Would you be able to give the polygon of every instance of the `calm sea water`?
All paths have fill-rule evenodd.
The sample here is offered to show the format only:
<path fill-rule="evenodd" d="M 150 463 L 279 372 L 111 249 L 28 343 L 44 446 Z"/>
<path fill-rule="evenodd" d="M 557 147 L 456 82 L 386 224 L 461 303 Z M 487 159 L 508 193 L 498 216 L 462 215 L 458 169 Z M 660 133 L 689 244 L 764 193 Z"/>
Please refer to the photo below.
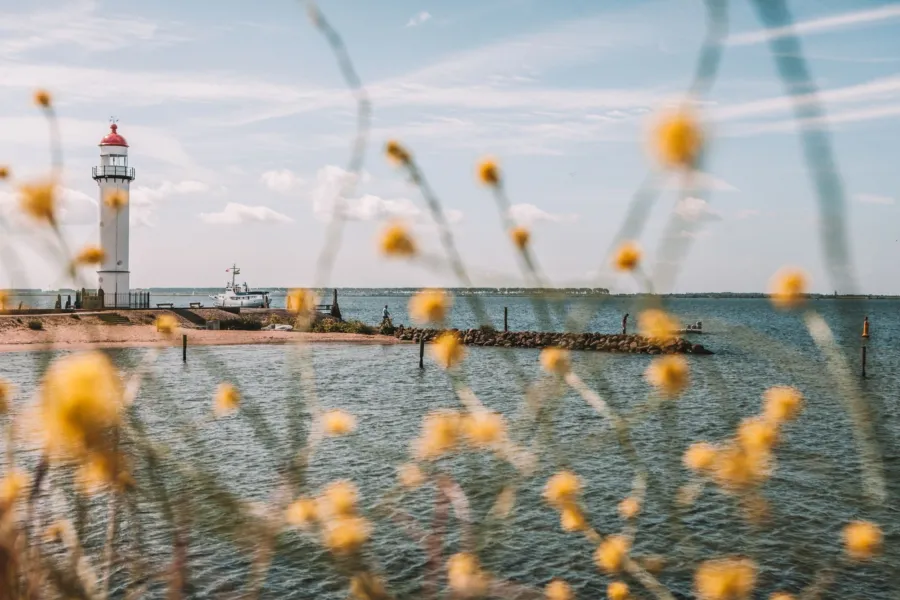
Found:
<path fill-rule="evenodd" d="M 831 326 L 855 373 L 859 370 L 862 316 L 869 315 L 872 336 L 868 341 L 868 378 L 859 379 L 882 456 L 889 497 L 883 507 L 865 501 L 851 425 L 826 366 L 798 315 L 774 312 L 764 300 L 676 299 L 667 305 L 686 322 L 703 320 L 705 334 L 696 338 L 717 354 L 690 358 L 694 384 L 683 397 L 640 422 L 631 432 L 638 454 L 651 473 L 649 500 L 639 521 L 634 553 L 660 553 L 672 559 L 661 579 L 682 597 L 691 597 L 691 566 L 699 559 L 732 554 L 750 555 L 761 565 L 758 599 L 778 589 L 796 592 L 826 566 L 835 571 L 835 581 L 823 597 L 883 599 L 900 597 L 900 457 L 900 300 L 820 300 L 812 303 Z M 180 349 L 163 352 L 138 402 L 138 413 L 153 437 L 170 445 L 168 492 L 199 500 L 208 492 L 190 488 L 173 470 L 183 464 L 215 471 L 227 488 L 259 503 L 269 500 L 304 425 L 292 426 L 311 394 L 300 383 L 293 349 L 275 346 L 191 348 L 187 365 L 181 363 Z M 606 534 L 620 529 L 615 505 L 628 494 L 634 471 L 605 424 L 576 394 L 566 392 L 554 406 L 552 425 L 514 430 L 517 442 L 540 451 L 539 473 L 519 488 L 516 507 L 508 521 L 494 522 L 486 517 L 496 493 L 515 477 L 510 468 L 490 456 L 469 454 L 449 460 L 445 467 L 458 477 L 472 504 L 479 555 L 488 568 L 510 579 L 541 586 L 554 577 L 564 577 L 579 589 L 579 598 L 602 598 L 608 579 L 593 566 L 589 542 L 560 530 L 556 513 L 540 500 L 541 489 L 548 476 L 563 467 L 575 469 L 585 480 L 584 503 L 594 527 Z M 347 409 L 358 416 L 359 432 L 346 438 L 326 440 L 315 453 L 307 478 L 311 490 L 337 478 L 350 478 L 359 486 L 367 512 L 390 487 L 426 412 L 439 407 L 457 407 L 448 378 L 432 364 L 419 371 L 416 346 L 322 345 L 311 346 L 316 395 L 322 406 Z M 725 439 L 740 420 L 759 411 L 761 392 L 773 384 L 797 385 L 808 399 L 805 413 L 785 430 L 773 479 L 762 488 L 773 514 L 769 525 L 754 527 L 741 520 L 735 500 L 707 486 L 693 507 L 679 511 L 671 498 L 690 478 L 680 465 L 680 452 L 693 441 Z M 515 421 L 523 416 L 521 375 L 531 380 L 541 377 L 537 351 L 473 347 L 463 369 L 466 379 L 486 405 Z M 272 566 L 263 596 L 267 598 L 346 598 L 346 581 L 324 565 L 326 557 L 314 540 L 292 534 L 281 537 L 282 553 Z M 642 374 L 651 357 L 576 352 L 573 367 L 589 385 L 605 394 L 614 408 L 626 415 L 640 412 L 649 395 Z M 226 539 L 198 531 L 190 542 L 192 598 L 219 597 L 246 576 L 248 558 Z M 367 551 L 368 559 L 386 572 L 400 597 L 417 597 L 426 559 L 422 550 L 400 527 L 381 517 Z M 868 566 L 851 566 L 839 561 L 841 526 L 856 518 L 874 519 L 886 529 L 886 556 Z M 214 384 L 226 377 L 238 383 L 250 408 L 258 408 L 275 442 L 264 444 L 247 419 L 208 420 Z M 345 317 L 376 323 L 386 303 L 396 322 L 407 322 L 404 297 L 347 295 L 339 298 Z M 508 306 L 510 329 L 536 329 L 540 321 L 528 298 L 482 297 L 493 324 L 502 326 L 503 307 Z M 43 353 L 0 354 L 0 376 L 16 381 L 27 397 L 35 388 Z M 140 521 L 149 556 L 162 562 L 171 559 L 170 534 L 151 501 L 141 511 Z M 633 300 L 617 298 L 591 303 L 590 331 L 617 331 L 624 313 L 637 313 Z M 428 486 L 405 497 L 401 504 L 427 527 L 431 518 L 434 490 Z M 477 325 L 467 298 L 458 298 L 450 322 L 460 328 Z M 148 351 L 135 349 L 112 352 L 123 367 L 136 365 Z M 214 511 L 194 514 L 194 525 L 226 526 Z M 555 309 L 547 327 L 558 329 L 563 325 Z M 102 544 L 103 528 L 98 526 L 91 543 Z M 460 542 L 450 536 L 448 553 Z M 570 309 L 578 300 L 559 303 Z"/>

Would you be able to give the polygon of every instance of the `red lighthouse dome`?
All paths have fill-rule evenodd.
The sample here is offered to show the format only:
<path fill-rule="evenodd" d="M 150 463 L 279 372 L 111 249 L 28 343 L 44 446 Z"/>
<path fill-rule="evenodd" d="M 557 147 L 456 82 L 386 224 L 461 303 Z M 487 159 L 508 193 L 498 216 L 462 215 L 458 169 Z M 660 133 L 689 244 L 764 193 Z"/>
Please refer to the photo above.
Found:
<path fill-rule="evenodd" d="M 119 146 L 128 147 L 127 140 L 117 133 L 117 125 L 114 123 L 110 125 L 110 133 L 105 136 L 101 141 L 99 145 L 102 146 Z"/>

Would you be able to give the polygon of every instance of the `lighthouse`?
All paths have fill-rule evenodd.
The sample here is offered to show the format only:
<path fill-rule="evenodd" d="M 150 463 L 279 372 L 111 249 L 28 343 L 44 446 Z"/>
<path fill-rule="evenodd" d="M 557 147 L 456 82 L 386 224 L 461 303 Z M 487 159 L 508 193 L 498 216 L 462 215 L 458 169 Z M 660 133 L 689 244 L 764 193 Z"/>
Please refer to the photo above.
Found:
<path fill-rule="evenodd" d="M 100 226 L 100 245 L 105 255 L 98 274 L 100 288 L 104 294 L 104 304 L 108 307 L 129 307 L 130 276 L 129 267 L 129 205 L 127 201 L 118 206 L 108 201 L 117 193 L 124 199 L 128 199 L 130 183 L 135 179 L 135 169 L 128 166 L 128 145 L 124 137 L 117 132 L 117 124 L 111 123 L 109 132 L 100 142 L 100 164 L 92 168 L 92 177 L 98 183 L 100 196 L 99 208 Z"/>

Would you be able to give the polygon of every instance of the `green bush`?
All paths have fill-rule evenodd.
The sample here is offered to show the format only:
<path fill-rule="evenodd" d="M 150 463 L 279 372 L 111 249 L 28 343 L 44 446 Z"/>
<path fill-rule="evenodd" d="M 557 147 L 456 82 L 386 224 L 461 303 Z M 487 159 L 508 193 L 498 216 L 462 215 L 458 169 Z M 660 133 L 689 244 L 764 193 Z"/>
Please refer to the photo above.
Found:
<path fill-rule="evenodd" d="M 237 330 L 256 331 L 262 328 L 262 322 L 258 320 L 250 318 L 243 317 L 236 319 L 228 319 L 220 321 L 220 329 L 225 330 Z"/>
<path fill-rule="evenodd" d="M 32 320 L 28 322 L 28 327 L 33 330 L 42 330 L 43 328 L 43 324 L 41 321 L 37 320 Z"/>
<path fill-rule="evenodd" d="M 329 333 L 354 333 L 367 335 L 371 335 L 375 333 L 375 329 L 371 326 L 357 320 L 341 321 L 326 317 L 315 321 L 310 328 L 310 332 Z"/>

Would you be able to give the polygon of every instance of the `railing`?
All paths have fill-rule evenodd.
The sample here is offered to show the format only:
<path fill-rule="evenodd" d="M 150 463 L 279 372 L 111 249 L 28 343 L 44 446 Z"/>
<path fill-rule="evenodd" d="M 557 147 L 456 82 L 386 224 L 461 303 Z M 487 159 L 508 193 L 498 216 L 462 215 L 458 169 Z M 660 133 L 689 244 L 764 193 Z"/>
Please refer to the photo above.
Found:
<path fill-rule="evenodd" d="M 145 309 L 150 308 L 150 292 L 105 293 L 101 290 L 96 291 L 90 290 L 84 290 L 76 293 L 76 308 L 92 309 L 119 308 Z"/>
<path fill-rule="evenodd" d="M 96 166 L 92 168 L 92 177 L 95 179 L 106 177 L 110 177 L 123 178 L 131 180 L 135 179 L 135 169 L 132 167 L 109 165 L 103 165 L 101 166 Z"/>

